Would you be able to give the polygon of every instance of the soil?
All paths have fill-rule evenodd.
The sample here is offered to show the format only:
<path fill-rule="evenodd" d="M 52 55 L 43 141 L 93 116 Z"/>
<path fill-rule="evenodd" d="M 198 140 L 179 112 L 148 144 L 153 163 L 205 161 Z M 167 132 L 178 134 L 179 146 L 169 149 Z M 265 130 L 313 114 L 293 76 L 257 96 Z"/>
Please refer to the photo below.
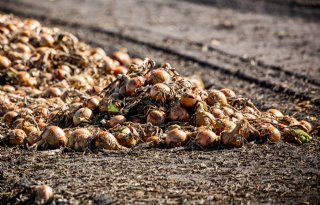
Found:
<path fill-rule="evenodd" d="M 169 62 L 180 72 L 185 75 L 197 73 L 203 78 L 207 87 L 229 87 L 244 96 L 251 98 L 258 107 L 263 110 L 275 107 L 298 118 L 311 121 L 315 126 L 319 126 L 320 106 L 320 43 L 319 36 L 320 28 L 319 19 L 320 10 L 318 4 L 310 4 L 311 1 L 258 1 L 247 10 L 248 0 L 234 0 L 231 5 L 219 0 L 213 1 L 174 1 L 154 0 L 114 1 L 98 0 L 64 1 L 60 0 L 44 1 L 20 0 L 13 1 L 3 0 L 0 4 L 0 11 L 4 13 L 12 13 L 23 18 L 29 17 L 36 18 L 46 26 L 55 26 L 75 34 L 90 45 L 103 47 L 109 52 L 126 46 L 132 56 L 149 57 L 160 63 Z M 248 144 L 240 149 L 204 151 L 198 150 L 162 150 L 134 149 L 129 152 L 108 152 L 104 151 L 77 153 L 60 150 L 56 151 L 31 152 L 16 148 L 0 147 L 0 204 L 27 204 L 26 198 L 30 187 L 36 184 L 48 184 L 55 190 L 55 203 L 60 204 L 199 204 L 217 203 L 274 204 L 317 204 L 320 200 L 320 148 L 319 133 L 315 132 L 312 143 L 299 146 L 284 143 L 274 144 Z"/>

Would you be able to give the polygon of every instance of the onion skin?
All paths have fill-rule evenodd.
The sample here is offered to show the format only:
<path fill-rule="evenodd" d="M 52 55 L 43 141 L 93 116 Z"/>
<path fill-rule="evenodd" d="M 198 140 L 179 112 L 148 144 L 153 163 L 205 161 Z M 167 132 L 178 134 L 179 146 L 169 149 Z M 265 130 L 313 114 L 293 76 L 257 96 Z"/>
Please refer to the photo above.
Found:
<path fill-rule="evenodd" d="M 301 120 L 299 123 L 303 128 L 306 132 L 310 133 L 313 129 L 312 125 L 308 122 L 304 120 Z"/>
<path fill-rule="evenodd" d="M 152 84 L 153 85 L 158 83 L 162 83 L 168 81 L 169 78 L 170 80 L 170 76 L 169 73 L 162 69 L 155 69 L 157 70 L 153 70 L 150 74 L 150 76 L 148 76 L 147 81 L 148 84 Z"/>
<path fill-rule="evenodd" d="M 199 145 L 204 148 L 210 148 L 215 146 L 219 143 L 220 139 L 220 137 L 213 132 L 209 130 L 199 130 L 196 135 L 195 142 Z"/>
<path fill-rule="evenodd" d="M 185 94 L 181 96 L 180 103 L 183 107 L 190 109 L 196 108 L 195 107 L 197 103 L 200 99 L 196 94 L 190 93 L 185 93 Z"/>
<path fill-rule="evenodd" d="M 137 89 L 143 86 L 144 86 L 145 81 L 144 78 L 140 77 L 135 77 L 129 80 L 128 81 L 125 86 L 125 95 L 128 96 L 133 96 L 131 95 L 135 94 L 136 90 Z"/>
<path fill-rule="evenodd" d="M 227 98 L 230 97 L 236 97 L 236 95 L 234 91 L 230 89 L 226 88 L 224 88 L 220 90 Z"/>
<path fill-rule="evenodd" d="M 264 124 L 261 126 L 263 130 L 262 131 L 262 135 L 266 135 L 271 142 L 276 142 L 281 141 L 281 134 L 279 130 L 272 125 L 270 124 Z"/>
<path fill-rule="evenodd" d="M 35 198 L 34 202 L 37 204 L 46 204 L 53 200 L 53 196 L 54 196 L 52 188 L 46 185 L 38 185 L 40 186 L 36 186 L 32 189 L 34 190 Z"/>
<path fill-rule="evenodd" d="M 68 147 L 77 151 L 83 151 L 88 148 L 89 142 L 89 140 L 91 136 L 91 134 L 87 129 L 83 128 L 79 128 L 79 129 L 74 130 L 71 134 L 68 140 Z"/>
<path fill-rule="evenodd" d="M 275 109 L 268 109 L 267 112 L 271 113 L 274 117 L 279 118 L 284 117 L 284 116 L 279 110 Z"/>
<path fill-rule="evenodd" d="M 233 130 L 225 131 L 221 133 L 221 140 L 223 144 L 224 147 L 229 148 L 240 148 L 243 146 L 244 142 L 244 138 L 240 135 L 238 133 L 240 129 L 243 122 L 239 122 Z"/>
<path fill-rule="evenodd" d="M 166 118 L 165 113 L 163 111 L 157 110 L 152 110 L 148 113 L 147 118 L 147 122 L 152 124 L 153 125 L 158 126 L 163 124 Z"/>
<path fill-rule="evenodd" d="M 20 145 L 22 145 L 27 136 L 25 132 L 21 129 L 14 129 L 10 131 L 9 136 L 8 143 L 13 146 Z"/>
<path fill-rule="evenodd" d="M 124 122 L 128 119 L 124 118 L 126 117 L 122 115 L 116 115 L 112 117 L 111 118 L 111 119 L 107 121 L 107 125 L 112 128 L 112 127 L 116 127 L 115 126 Z"/>
<path fill-rule="evenodd" d="M 216 122 L 214 117 L 211 113 L 204 111 L 197 111 L 194 115 L 193 117 L 194 125 L 198 127 L 205 126 L 214 126 Z"/>
<path fill-rule="evenodd" d="M 167 132 L 167 135 L 165 139 L 166 146 L 170 148 L 179 147 L 185 145 L 188 140 L 188 138 L 187 133 L 182 130 L 176 128 Z"/>
<path fill-rule="evenodd" d="M 93 110 L 97 108 L 98 106 L 99 108 L 100 98 L 96 96 L 95 96 L 93 97 L 92 97 L 86 101 L 85 106 L 90 109 Z"/>
<path fill-rule="evenodd" d="M 125 147 L 121 146 L 118 142 L 116 138 L 110 133 L 106 131 L 99 131 L 99 133 L 95 136 L 94 140 L 94 144 L 95 148 L 101 149 L 112 150 L 118 150 L 125 149 Z"/>
<path fill-rule="evenodd" d="M 158 102 L 163 103 L 169 100 L 170 98 L 170 88 L 166 85 L 162 83 L 157 83 L 151 88 L 150 93 L 150 97 L 154 100 Z"/>
<path fill-rule="evenodd" d="M 169 116 L 170 120 L 175 121 L 185 122 L 189 121 L 190 117 L 190 115 L 187 110 L 180 106 L 181 105 L 177 105 L 173 107 L 170 110 Z"/>
<path fill-rule="evenodd" d="M 119 144 L 125 147 L 130 148 L 134 147 L 135 146 L 139 143 L 140 139 L 138 134 L 134 127 L 125 127 L 121 129 L 119 129 L 121 130 L 115 133 L 114 134 L 115 138 L 118 140 Z"/>
<path fill-rule="evenodd" d="M 219 104 L 223 106 L 224 106 L 228 104 L 226 96 L 221 91 L 217 90 L 209 90 L 208 93 L 208 99 L 207 97 L 206 102 L 209 104 L 207 105 L 214 106 L 215 104 Z"/>
<path fill-rule="evenodd" d="M 88 108 L 81 108 L 74 114 L 73 119 L 73 124 L 76 126 L 80 124 L 81 123 L 85 122 L 89 122 L 93 115 L 92 110 L 91 110 Z"/>
<path fill-rule="evenodd" d="M 47 145 L 51 148 L 53 149 L 57 149 L 61 147 L 65 147 L 67 145 L 68 141 L 64 131 L 60 128 L 56 126 L 48 126 L 41 135 L 41 141 L 39 141 L 36 145 L 38 146 L 43 144 Z"/>
<path fill-rule="evenodd" d="M 6 113 L 3 117 L 3 121 L 6 125 L 7 126 L 9 127 L 14 120 L 18 117 L 18 113 L 17 113 L 14 111 L 10 111 Z"/>
<path fill-rule="evenodd" d="M 5 69 L 9 67 L 10 67 L 11 63 L 11 62 L 7 57 L 0 55 L 0 69 Z"/>

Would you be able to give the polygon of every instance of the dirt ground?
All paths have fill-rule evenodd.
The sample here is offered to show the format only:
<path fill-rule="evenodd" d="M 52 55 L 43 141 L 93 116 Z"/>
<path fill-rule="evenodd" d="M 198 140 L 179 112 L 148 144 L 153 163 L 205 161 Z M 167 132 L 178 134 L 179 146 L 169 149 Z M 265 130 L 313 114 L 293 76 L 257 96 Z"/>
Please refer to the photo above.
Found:
<path fill-rule="evenodd" d="M 315 126 L 319 126 L 320 106 L 320 23 L 320 8 L 316 1 L 266 1 L 260 0 L 253 4 L 248 0 L 234 0 L 229 4 L 221 0 L 188 1 L 142 0 L 115 1 L 107 0 L 34 1 L 30 0 L 2 0 L 0 4 L 0 12 L 14 14 L 24 18 L 29 17 L 36 18 L 46 26 L 55 26 L 75 34 L 90 45 L 103 47 L 109 52 L 123 47 L 127 47 L 132 56 L 149 57 L 160 63 L 169 62 L 180 72 L 185 75 L 197 73 L 203 78 L 207 87 L 229 87 L 244 96 L 251 98 L 260 109 L 275 107 L 288 114 L 311 121 Z M 319 133 L 315 132 L 313 143 L 297 146 L 284 143 L 274 144 L 248 144 L 240 149 L 203 151 L 199 150 L 160 150 L 134 149 L 129 152 L 98 152 L 77 153 L 60 150 L 54 151 L 33 152 L 0 146 L 0 204 L 28 204 L 27 198 L 29 187 L 36 184 L 48 184 L 55 190 L 55 204 L 217 204 L 318 204 L 320 200 L 320 143 Z"/>

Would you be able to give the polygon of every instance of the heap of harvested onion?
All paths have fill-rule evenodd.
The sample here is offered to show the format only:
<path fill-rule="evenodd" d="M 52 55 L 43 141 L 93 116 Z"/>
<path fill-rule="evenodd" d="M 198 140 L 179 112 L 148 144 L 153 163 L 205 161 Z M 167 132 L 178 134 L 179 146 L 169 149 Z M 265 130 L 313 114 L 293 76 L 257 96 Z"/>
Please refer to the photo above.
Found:
<path fill-rule="evenodd" d="M 0 104 L 1 126 L 6 132 L 3 141 L 12 146 L 23 146 L 29 149 L 56 149 L 63 146 L 76 151 L 84 151 L 90 149 L 102 149 L 117 150 L 131 148 L 143 143 L 151 147 L 170 148 L 194 144 L 203 149 L 242 147 L 246 142 L 254 141 L 258 143 L 283 141 L 298 144 L 310 142 L 313 126 L 305 120 L 299 121 L 293 117 L 285 115 L 276 109 L 261 111 L 247 98 L 237 95 L 235 91 L 227 88 L 205 90 L 202 81 L 197 77 L 182 77 L 167 63 L 157 68 L 154 60 L 131 58 L 125 50 L 116 51 L 110 57 L 100 48 L 93 48 L 80 41 L 73 35 L 55 28 L 42 27 L 38 21 L 27 19 L 23 21 L 13 16 L 0 15 L 0 29 L 5 32 L 0 33 L 0 71 L 1 84 L 0 89 Z"/>

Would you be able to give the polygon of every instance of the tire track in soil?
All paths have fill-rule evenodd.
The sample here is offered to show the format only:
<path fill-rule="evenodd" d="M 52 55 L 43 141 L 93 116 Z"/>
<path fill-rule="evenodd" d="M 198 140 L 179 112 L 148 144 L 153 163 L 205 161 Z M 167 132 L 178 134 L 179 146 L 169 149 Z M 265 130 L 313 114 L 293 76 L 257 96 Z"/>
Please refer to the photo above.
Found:
<path fill-rule="evenodd" d="M 22 11 L 18 8 L 13 8 L 7 5 L 0 8 L 4 12 L 16 13 L 17 15 L 36 18 L 42 21 L 46 21 L 52 24 L 62 26 L 67 25 L 73 29 L 78 28 L 104 34 L 112 37 L 116 37 L 121 39 L 170 54 L 175 55 L 181 59 L 191 61 L 202 66 L 208 67 L 214 70 L 218 70 L 225 74 L 235 76 L 250 83 L 254 83 L 262 87 L 270 89 L 278 93 L 284 93 L 290 96 L 294 96 L 302 100 L 311 100 L 316 105 L 320 105 L 320 101 L 319 97 L 320 89 L 317 85 L 319 82 L 309 79 L 307 79 L 316 85 L 311 85 L 305 82 L 306 77 L 296 77 L 300 75 L 292 77 L 290 73 L 284 72 L 276 67 L 265 66 L 260 62 L 255 62 L 249 59 L 249 63 L 245 60 L 223 52 L 215 52 L 220 55 L 212 55 L 212 52 L 206 52 L 204 55 L 200 47 L 204 47 L 196 43 L 186 44 L 176 40 L 166 44 L 166 46 L 158 45 L 150 36 L 157 35 L 154 33 L 151 35 L 147 32 L 148 37 L 146 39 L 146 34 L 138 35 L 134 37 L 115 31 L 109 30 L 94 26 L 87 25 L 79 23 L 66 21 L 56 18 L 49 18 L 43 15 L 36 14 L 32 14 Z M 209 51 L 215 51 L 212 47 Z M 213 59 L 219 59 L 216 61 Z"/>

